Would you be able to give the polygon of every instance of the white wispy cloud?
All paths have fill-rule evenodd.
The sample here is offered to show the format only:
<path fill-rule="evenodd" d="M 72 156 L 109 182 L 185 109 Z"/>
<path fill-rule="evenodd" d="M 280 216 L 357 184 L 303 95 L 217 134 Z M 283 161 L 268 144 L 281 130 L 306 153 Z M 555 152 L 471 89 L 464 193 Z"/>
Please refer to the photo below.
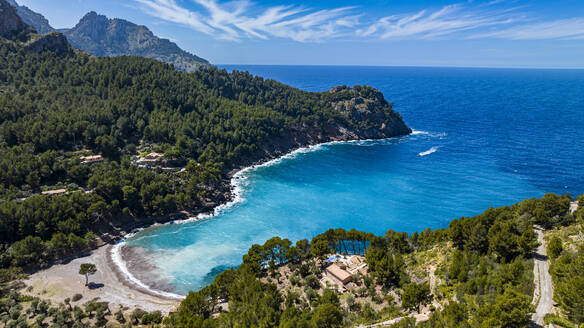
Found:
<path fill-rule="evenodd" d="M 135 0 L 139 3 L 143 4 L 149 13 L 164 20 L 170 21 L 186 25 L 196 30 L 210 35 L 213 31 L 211 27 L 203 23 L 203 19 L 200 14 L 188 10 L 180 6 L 178 6 L 174 0 Z"/>
<path fill-rule="evenodd" d="M 466 39 L 495 38 L 516 40 L 531 39 L 584 39 L 584 17 L 556 20 L 543 20 L 530 14 L 521 7 L 509 7 L 507 1 L 495 0 L 475 4 L 471 2 L 460 3 L 403 14 L 389 15 L 374 19 L 371 12 L 365 13 L 363 7 L 343 7 L 324 9 L 314 9 L 293 5 L 261 6 L 248 0 L 237 0 L 229 2 L 219 2 L 219 0 L 179 0 L 190 4 L 188 9 L 175 0 L 134 0 L 142 9 L 153 17 L 187 26 L 199 32 L 207 34 L 219 39 L 237 41 L 248 38 L 269 39 L 273 37 L 289 39 L 301 42 L 311 42 L 343 37 L 351 38 L 392 40 L 397 39 Z"/>
<path fill-rule="evenodd" d="M 294 6 L 276 6 L 267 8 L 260 11 L 255 15 L 250 15 L 254 8 L 253 4 L 247 1 L 237 1 L 226 3 L 220 3 L 215 0 L 192 0 L 200 7 L 200 11 L 189 10 L 177 4 L 175 0 L 134 0 L 140 3 L 149 14 L 158 18 L 188 26 L 200 32 L 223 39 L 237 41 L 245 37 L 251 37 L 266 39 L 271 36 L 286 38 L 301 42 L 310 41 L 317 41 L 342 35 L 358 24 L 358 15 L 351 15 L 350 12 L 353 7 L 344 7 L 329 9 L 315 10 Z"/>
<path fill-rule="evenodd" d="M 383 39 L 429 39 L 457 34 L 467 31 L 479 30 L 486 27 L 498 26 L 510 24 L 520 20 L 521 16 L 516 14 L 512 9 L 502 10 L 497 11 L 493 10 L 488 11 L 484 10 L 473 10 L 457 4 L 445 6 L 440 9 L 434 11 L 424 10 L 414 13 L 408 14 L 387 16 L 380 19 L 365 29 L 358 32 L 361 36 L 368 36 L 377 35 Z"/>
<path fill-rule="evenodd" d="M 562 39 L 566 40 L 573 39 L 584 39 L 584 18 L 571 18 L 545 22 L 540 22 L 514 26 L 506 29 L 479 34 L 472 36 L 474 38 L 498 38 L 516 40 L 532 40 L 555 39 Z"/>

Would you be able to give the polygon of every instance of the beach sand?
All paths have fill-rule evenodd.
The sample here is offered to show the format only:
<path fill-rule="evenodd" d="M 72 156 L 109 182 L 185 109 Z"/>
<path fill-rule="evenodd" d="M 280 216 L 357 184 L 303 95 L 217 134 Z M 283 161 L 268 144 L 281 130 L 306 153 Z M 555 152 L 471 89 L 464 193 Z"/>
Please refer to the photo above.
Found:
<path fill-rule="evenodd" d="M 130 310 L 140 308 L 148 312 L 158 310 L 164 313 L 173 312 L 178 306 L 181 300 L 169 299 L 145 291 L 125 280 L 123 276 L 111 261 L 110 254 L 111 245 L 105 245 L 93 251 L 87 256 L 74 259 L 64 264 L 56 264 L 47 269 L 32 274 L 23 282 L 28 286 L 32 287 L 32 291 L 24 288 L 23 293 L 60 303 L 67 298 L 71 298 L 76 294 L 80 294 L 84 297 L 77 302 L 71 304 L 82 304 L 96 298 L 110 303 L 110 309 L 115 310 L 124 306 Z M 85 277 L 78 274 L 79 268 L 81 263 L 94 263 L 97 268 L 97 273 L 89 277 L 89 281 L 100 287 L 91 289 L 85 286 Z"/>

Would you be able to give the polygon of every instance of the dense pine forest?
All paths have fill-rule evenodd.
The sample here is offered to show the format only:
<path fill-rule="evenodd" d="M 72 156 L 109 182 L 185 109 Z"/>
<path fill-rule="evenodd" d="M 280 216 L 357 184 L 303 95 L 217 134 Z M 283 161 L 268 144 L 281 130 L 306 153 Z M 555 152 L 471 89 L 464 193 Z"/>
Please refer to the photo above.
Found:
<path fill-rule="evenodd" d="M 0 37 L 0 200 L 0 276 L 10 276 L 12 271 L 4 270 L 43 265 L 49 261 L 93 247 L 96 235 L 115 231 L 128 224 L 149 223 L 145 218 L 160 217 L 184 210 L 195 212 L 208 210 L 229 198 L 229 174 L 232 170 L 312 143 L 359 138 L 380 138 L 410 133 L 409 129 L 379 91 L 369 87 L 339 87 L 323 93 L 306 92 L 242 72 L 231 73 L 211 67 L 191 73 L 178 72 L 173 66 L 150 59 L 135 57 L 97 58 L 72 49 L 59 33 L 36 35 L 13 14 L 16 28 Z M 136 158 L 152 152 L 164 157 L 161 165 L 139 165 Z M 94 163 L 84 163 L 82 156 L 102 156 Z M 2 15 L 7 15 L 12 8 L 7 6 Z"/>

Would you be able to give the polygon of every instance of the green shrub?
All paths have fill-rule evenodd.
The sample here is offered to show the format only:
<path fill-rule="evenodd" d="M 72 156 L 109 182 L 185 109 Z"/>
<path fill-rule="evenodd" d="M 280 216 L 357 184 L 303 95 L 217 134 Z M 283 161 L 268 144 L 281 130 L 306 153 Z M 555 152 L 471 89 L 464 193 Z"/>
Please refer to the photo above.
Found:
<path fill-rule="evenodd" d="M 574 324 L 573 324 L 566 319 L 562 318 L 555 314 L 547 314 L 544 319 L 544 322 L 547 327 L 550 323 L 561 327 L 568 328 L 579 328 Z"/>
<path fill-rule="evenodd" d="M 143 315 L 141 321 L 142 324 L 145 325 L 156 324 L 160 324 L 162 321 L 162 315 L 160 311 L 153 311 L 155 312 L 148 313 Z"/>
<path fill-rule="evenodd" d="M 118 322 L 123 323 L 125 323 L 125 318 L 123 312 L 120 310 L 118 310 L 115 314 L 115 318 Z"/>

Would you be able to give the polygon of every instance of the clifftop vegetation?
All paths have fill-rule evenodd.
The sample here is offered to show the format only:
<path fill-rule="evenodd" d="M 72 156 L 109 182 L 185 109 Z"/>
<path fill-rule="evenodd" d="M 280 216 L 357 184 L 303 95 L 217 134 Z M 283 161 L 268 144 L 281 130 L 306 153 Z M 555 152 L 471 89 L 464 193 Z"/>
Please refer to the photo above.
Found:
<path fill-rule="evenodd" d="M 550 272 L 552 276 L 554 288 L 554 300 L 556 304 L 555 314 L 551 314 L 546 318 L 545 323 L 551 323 L 564 327 L 581 327 L 584 323 L 584 288 L 584 194 L 577 198 L 578 207 L 573 216 L 576 220 L 563 222 L 564 224 L 551 226 L 546 233 L 546 241 L 548 254 L 551 261 Z"/>

